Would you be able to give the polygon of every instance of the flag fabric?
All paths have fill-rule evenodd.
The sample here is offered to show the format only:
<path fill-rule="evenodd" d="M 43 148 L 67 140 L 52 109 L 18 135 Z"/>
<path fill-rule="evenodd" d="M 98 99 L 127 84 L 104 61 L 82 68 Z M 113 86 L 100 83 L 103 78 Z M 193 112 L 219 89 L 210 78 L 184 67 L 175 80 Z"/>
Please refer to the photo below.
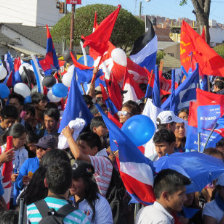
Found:
<path fill-rule="evenodd" d="M 172 80 L 171 91 L 170 106 L 170 111 L 174 111 L 175 112 L 176 105 L 175 96 L 175 71 L 176 70 L 172 69 L 172 75 L 171 82 Z"/>
<path fill-rule="evenodd" d="M 75 120 L 77 118 L 82 118 L 85 120 L 86 124 L 89 124 L 92 118 L 93 117 L 88 108 L 79 90 L 79 88 L 76 81 L 76 72 L 74 68 L 74 71 L 70 89 L 69 94 L 67 99 L 67 103 L 64 111 L 58 132 L 59 133 L 61 133 L 62 129 L 68 125 L 68 124 L 71 120 Z"/>
<path fill-rule="evenodd" d="M 8 208 L 9 209 L 11 195 L 11 191 L 12 187 L 11 177 L 13 170 L 13 163 L 14 162 L 10 161 L 3 164 L 2 173 L 2 178 L 3 176 L 2 182 L 4 190 L 4 192 L 3 197 L 5 201 Z M 6 145 L 5 152 L 13 148 L 12 137 L 13 136 L 7 136 L 7 141 Z M 3 153 L 3 149 L 1 147 L 1 153 Z"/>
<path fill-rule="evenodd" d="M 123 99 L 123 103 L 124 103 L 130 100 L 135 101 L 139 100 L 143 98 L 145 94 L 142 91 L 138 85 L 139 84 L 135 82 L 132 77 L 131 78 L 128 72 L 126 72 L 124 80 L 123 88 L 121 88 L 125 91 L 127 91 L 124 95 Z"/>
<path fill-rule="evenodd" d="M 174 153 L 168 156 L 161 157 L 161 158 L 153 163 L 155 170 L 157 173 L 164 169 L 173 169 L 187 177 L 191 180 L 191 184 L 186 187 L 187 193 L 199 192 L 208 184 L 219 177 L 224 171 L 224 165 L 222 160 L 213 157 L 202 153 L 194 152 L 187 153 Z"/>
<path fill-rule="evenodd" d="M 44 71 L 46 75 L 51 75 L 53 69 L 54 70 L 58 70 L 60 69 L 58 60 L 54 46 L 53 41 L 48 27 L 46 24 L 47 35 L 47 39 L 46 54 L 44 59 L 39 61 L 40 66 L 41 66 Z"/>
<path fill-rule="evenodd" d="M 190 101 L 195 100 L 196 98 L 196 89 L 199 82 L 199 76 L 198 69 L 198 65 L 196 65 L 196 69 L 184 80 L 184 82 L 179 85 L 177 89 L 175 89 L 175 97 L 174 95 L 175 103 L 175 107 L 174 112 L 177 113 L 180 109 L 184 108 L 188 108 L 189 106 Z M 164 110 L 169 110 L 171 101 L 171 96 L 169 96 L 167 100 L 162 104 L 161 108 Z"/>
<path fill-rule="evenodd" d="M 110 115 L 114 115 L 117 114 L 118 110 L 114 104 L 111 100 L 107 93 L 106 92 L 106 91 L 103 85 L 101 83 L 100 85 L 102 93 L 103 100 L 105 103 L 108 109 L 108 112 L 112 114 Z"/>
<path fill-rule="evenodd" d="M 158 67 L 156 64 L 155 69 L 155 76 L 153 88 L 152 98 L 152 102 L 156 107 L 160 108 L 161 104 L 160 97 L 160 83 L 159 76 Z"/>
<path fill-rule="evenodd" d="M 157 37 L 153 28 L 153 26 L 151 22 L 147 16 L 146 19 L 146 28 L 148 29 L 146 33 L 142 36 L 138 38 L 135 42 L 132 50 L 130 54 L 130 59 L 137 64 L 148 69 L 150 71 L 154 71 L 156 62 L 157 46 Z"/>
<path fill-rule="evenodd" d="M 118 8 L 102 21 L 98 27 L 94 30 L 94 32 L 87 36 L 86 37 L 82 36 L 82 38 L 84 41 L 84 47 L 89 46 L 99 53 L 101 56 L 108 48 L 108 42 L 111 36 L 115 23 L 121 7 L 122 6 L 118 5 Z"/>
<path fill-rule="evenodd" d="M 181 64 L 183 65 L 186 71 L 189 71 L 189 68 L 193 68 L 193 63 L 195 62 L 199 63 L 199 64 L 201 75 L 205 75 L 224 76 L 224 59 L 215 52 L 206 42 L 203 37 L 202 37 L 195 31 L 190 27 L 191 26 L 184 21 L 182 23 L 181 32 L 180 53 Z"/>
<path fill-rule="evenodd" d="M 103 112 L 99 105 L 96 105 L 103 118 L 104 121 L 109 131 L 110 141 L 114 143 L 118 150 L 119 154 L 119 162 L 118 166 L 122 180 L 129 194 L 136 200 L 141 203 L 146 204 L 153 203 L 155 199 L 152 186 L 153 186 L 153 180 L 152 162 L 144 156 L 131 140 L 111 121 L 108 118 Z"/>
<path fill-rule="evenodd" d="M 15 58 L 14 61 L 14 81 L 13 85 L 14 85 L 19 82 L 22 82 L 21 77 L 19 72 L 19 68 L 21 65 L 21 61 L 19 57 L 17 58 Z"/>

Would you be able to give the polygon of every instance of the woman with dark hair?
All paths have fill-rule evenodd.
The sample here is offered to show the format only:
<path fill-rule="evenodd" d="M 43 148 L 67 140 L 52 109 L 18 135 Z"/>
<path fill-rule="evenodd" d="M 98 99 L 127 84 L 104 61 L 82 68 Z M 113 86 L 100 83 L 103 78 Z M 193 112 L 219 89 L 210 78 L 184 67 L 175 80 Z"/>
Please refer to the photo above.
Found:
<path fill-rule="evenodd" d="M 113 222 L 112 214 L 110 206 L 108 202 L 104 197 L 100 195 L 97 185 L 93 177 L 94 171 L 94 167 L 90 164 L 86 162 L 82 161 L 78 161 L 73 165 L 72 180 L 72 186 L 70 189 L 71 198 L 70 198 L 75 206 L 86 214 L 88 218 L 90 223 L 95 224 L 112 224 Z"/>
<path fill-rule="evenodd" d="M 118 112 L 119 120 L 121 124 L 122 124 L 131 117 L 135 115 L 137 115 L 141 113 L 141 109 L 139 105 L 135 102 L 131 100 L 130 100 L 126 102 L 122 105 L 122 107 L 121 111 Z"/>

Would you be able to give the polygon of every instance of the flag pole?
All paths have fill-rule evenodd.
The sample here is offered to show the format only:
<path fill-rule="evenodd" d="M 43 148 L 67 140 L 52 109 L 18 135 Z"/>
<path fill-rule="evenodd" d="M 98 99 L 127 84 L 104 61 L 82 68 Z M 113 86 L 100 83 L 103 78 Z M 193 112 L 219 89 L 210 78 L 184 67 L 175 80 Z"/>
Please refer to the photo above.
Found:
<path fill-rule="evenodd" d="M 198 152 L 200 152 L 200 132 L 198 132 Z"/>
<path fill-rule="evenodd" d="M 211 131 L 207 139 L 204 147 L 202 153 L 203 153 L 207 145 L 210 138 L 214 131 L 217 126 L 217 122 L 216 122 Z"/>

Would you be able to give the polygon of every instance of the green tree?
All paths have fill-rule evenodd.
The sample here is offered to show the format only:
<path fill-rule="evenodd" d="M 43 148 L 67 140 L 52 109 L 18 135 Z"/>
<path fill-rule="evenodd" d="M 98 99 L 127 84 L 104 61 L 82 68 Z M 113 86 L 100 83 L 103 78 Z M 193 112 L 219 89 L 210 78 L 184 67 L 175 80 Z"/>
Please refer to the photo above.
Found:
<path fill-rule="evenodd" d="M 121 9 L 118 16 L 113 32 L 112 31 L 111 41 L 116 47 L 120 47 L 126 51 L 130 47 L 131 47 L 136 39 L 144 33 L 144 22 L 127 11 L 128 10 Z M 117 8 L 111 5 L 97 4 L 94 5 L 88 5 L 84 7 L 78 8 L 75 13 L 75 20 L 74 37 L 75 45 L 78 45 L 82 35 L 86 36 L 91 34 L 93 27 L 95 10 L 98 16 L 97 21 L 98 24 L 112 12 Z M 71 14 L 67 14 L 53 27 L 52 32 L 52 36 L 56 42 L 60 42 L 64 39 L 68 44 L 70 36 L 70 18 Z"/>
<path fill-rule="evenodd" d="M 214 49 L 220 56 L 224 58 L 224 44 L 221 44 L 215 47 L 214 48 Z"/>
<path fill-rule="evenodd" d="M 206 36 L 206 40 L 209 45 L 210 43 L 209 25 L 209 17 L 211 4 L 211 0 L 191 0 L 193 5 L 194 9 L 193 13 L 195 14 L 197 23 L 198 25 L 198 32 L 201 33 L 202 33 L 203 27 L 205 27 Z M 187 0 L 181 0 L 180 3 L 180 5 L 187 4 Z"/>

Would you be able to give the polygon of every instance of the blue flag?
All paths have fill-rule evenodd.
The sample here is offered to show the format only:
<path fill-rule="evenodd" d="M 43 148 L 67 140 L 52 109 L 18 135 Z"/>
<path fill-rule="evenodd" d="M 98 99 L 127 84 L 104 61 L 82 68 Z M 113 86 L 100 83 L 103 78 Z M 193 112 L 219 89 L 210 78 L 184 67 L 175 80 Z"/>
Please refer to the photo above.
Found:
<path fill-rule="evenodd" d="M 162 107 L 161 106 L 160 95 L 160 83 L 159 78 L 158 67 L 156 64 L 155 69 L 155 76 L 153 88 L 152 99 L 153 104 L 158 108 Z"/>
<path fill-rule="evenodd" d="M 198 63 L 196 66 L 196 69 L 190 74 L 188 76 L 184 81 L 185 82 L 181 83 L 175 91 L 175 97 L 174 95 L 175 104 L 175 108 L 174 112 L 176 113 L 180 110 L 184 108 L 188 108 L 189 106 L 190 101 L 195 100 L 196 98 L 196 89 L 199 82 L 199 78 Z M 168 110 L 170 109 L 171 97 L 170 95 L 167 100 L 162 104 L 161 108 L 164 110 Z"/>
<path fill-rule="evenodd" d="M 90 123 L 90 122 L 92 118 L 93 117 L 88 108 L 79 90 L 79 88 L 76 81 L 76 71 L 74 68 L 74 71 L 70 89 L 68 97 L 67 102 L 62 118 L 58 132 L 59 134 L 65 126 L 67 126 L 70 121 L 75 119 L 78 118 L 82 118 L 85 120 L 86 124 Z"/>

